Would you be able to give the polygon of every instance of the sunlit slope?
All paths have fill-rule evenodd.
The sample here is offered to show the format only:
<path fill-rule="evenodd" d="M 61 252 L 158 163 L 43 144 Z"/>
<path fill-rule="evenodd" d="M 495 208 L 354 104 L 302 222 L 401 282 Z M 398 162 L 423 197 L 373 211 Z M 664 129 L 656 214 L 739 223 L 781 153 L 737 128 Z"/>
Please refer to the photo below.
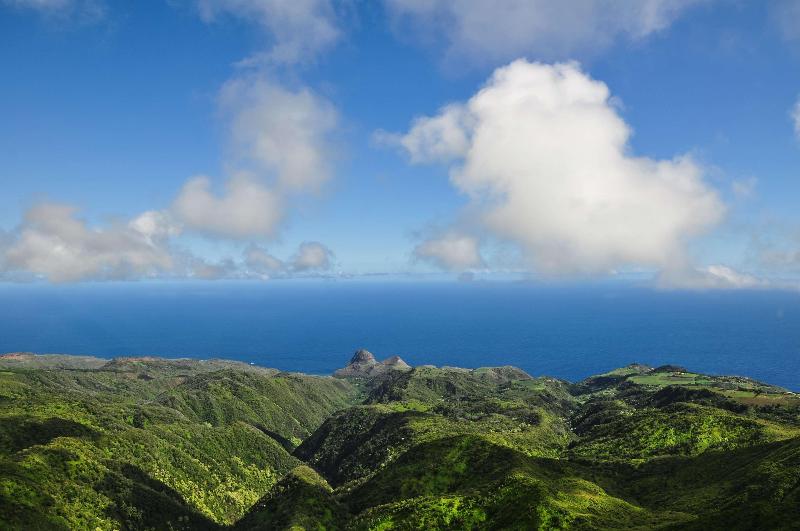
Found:
<path fill-rule="evenodd" d="M 350 403 L 354 390 L 347 382 L 327 378 L 287 375 L 228 362 L 198 363 L 151 360 L 118 362 L 92 370 L 31 370 L 17 368 L 0 373 L 0 464 L 3 470 L 0 497 L 3 520 L 13 527 L 114 528 L 176 527 L 193 528 L 233 522 L 239 518 L 279 479 L 301 462 L 290 455 L 292 443 L 315 429 L 332 412 Z"/>

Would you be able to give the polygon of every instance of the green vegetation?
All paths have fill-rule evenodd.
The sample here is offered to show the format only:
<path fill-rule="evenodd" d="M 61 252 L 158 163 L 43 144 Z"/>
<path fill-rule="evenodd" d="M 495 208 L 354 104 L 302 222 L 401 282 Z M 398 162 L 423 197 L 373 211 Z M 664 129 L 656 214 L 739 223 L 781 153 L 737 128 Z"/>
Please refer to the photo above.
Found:
<path fill-rule="evenodd" d="M 749 418 L 713 408 L 689 403 L 678 403 L 659 409 L 641 408 L 593 427 L 571 447 L 571 453 L 576 456 L 601 460 L 618 459 L 639 459 L 667 455 L 695 455 L 712 450 L 729 450 L 794 437 L 800 435 L 800 429 L 783 426 L 756 418 Z"/>
<path fill-rule="evenodd" d="M 246 530 L 269 529 L 336 529 L 344 526 L 347 520 L 347 512 L 343 505 L 335 499 L 332 488 L 317 472 L 305 465 L 301 465 L 294 469 L 271 490 L 267 496 L 256 504 L 251 510 L 237 525 L 237 529 Z"/>
<path fill-rule="evenodd" d="M 400 359 L 379 366 L 367 351 L 360 351 L 339 379 L 284 373 L 236 362 L 123 358 L 108 361 L 87 357 L 15 355 L 0 357 L 0 529 L 626 529 L 718 529 L 791 528 L 800 518 L 800 397 L 783 389 L 741 377 L 701 375 L 680 367 L 631 365 L 572 384 L 551 378 L 534 378 L 514 367 L 467 369 L 406 366 Z"/>
<path fill-rule="evenodd" d="M 0 504 L 3 523 L 13 528 L 118 529 L 214 527 L 238 521 L 279 479 L 301 463 L 290 454 L 293 444 L 314 431 L 326 416 L 356 400 L 356 389 L 346 381 L 280 373 L 233 362 L 143 359 L 114 360 L 97 368 L 64 368 L 60 359 L 58 369 L 20 367 L 17 358 L 0 375 Z"/>

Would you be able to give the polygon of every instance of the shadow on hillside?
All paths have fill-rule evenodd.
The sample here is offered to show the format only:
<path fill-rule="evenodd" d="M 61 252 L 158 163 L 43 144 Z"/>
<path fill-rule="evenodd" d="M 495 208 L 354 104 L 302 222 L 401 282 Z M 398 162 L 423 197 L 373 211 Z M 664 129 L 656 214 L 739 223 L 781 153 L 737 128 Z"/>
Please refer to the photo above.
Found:
<path fill-rule="evenodd" d="M 95 430 L 85 425 L 72 420 L 54 417 L 47 419 L 43 419 L 26 416 L 14 416 L 0 419 L 0 450 L 9 453 L 14 453 L 36 445 L 43 445 L 59 437 L 71 437 L 96 439 L 99 435 Z"/>
<path fill-rule="evenodd" d="M 140 468 L 129 464 L 121 464 L 114 467 L 95 488 L 113 500 L 114 504 L 108 507 L 106 512 L 109 516 L 123 523 L 125 529 L 156 529 L 217 530 L 223 528 L 189 506 L 178 492 L 150 476 Z"/>

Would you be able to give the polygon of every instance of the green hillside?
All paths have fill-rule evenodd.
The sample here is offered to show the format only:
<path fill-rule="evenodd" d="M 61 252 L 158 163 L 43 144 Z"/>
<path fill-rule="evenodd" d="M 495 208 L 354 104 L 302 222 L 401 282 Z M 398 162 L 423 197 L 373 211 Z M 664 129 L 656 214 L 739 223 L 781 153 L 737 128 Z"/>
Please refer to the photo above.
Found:
<path fill-rule="evenodd" d="M 343 380 L 280 373 L 233 362 L 204 362 L 160 360 L 114 360 L 95 369 L 73 368 L 42 369 L 42 360 L 35 361 L 33 370 L 20 365 L 16 358 L 0 374 L 0 468 L 0 503 L 3 523 L 12 528 L 119 529 L 214 527 L 235 522 L 271 487 L 301 462 L 290 454 L 295 442 L 313 432 L 325 417 L 355 401 L 356 388 Z"/>
<path fill-rule="evenodd" d="M 680 367 L 631 365 L 575 383 L 531 375 L 512 367 L 474 369 L 410 367 L 396 357 L 380 363 L 364 350 L 334 378 L 291 374 L 223 360 L 114 359 L 20 354 L 0 356 L 0 529 L 794 529 L 800 519 L 800 396 L 780 388 L 741 377 L 701 375 Z"/>

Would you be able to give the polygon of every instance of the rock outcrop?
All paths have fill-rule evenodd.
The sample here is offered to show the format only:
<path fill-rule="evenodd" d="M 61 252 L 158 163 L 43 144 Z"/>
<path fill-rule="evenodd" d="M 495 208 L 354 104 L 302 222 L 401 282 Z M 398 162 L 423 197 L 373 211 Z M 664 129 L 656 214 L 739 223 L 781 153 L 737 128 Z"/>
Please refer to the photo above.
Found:
<path fill-rule="evenodd" d="M 378 362 L 372 353 L 364 349 L 359 349 L 353 356 L 347 366 L 334 372 L 334 376 L 341 378 L 354 377 L 358 378 L 371 377 L 393 370 L 409 370 L 412 368 L 407 363 L 398 356 L 392 356 L 381 362 Z"/>
<path fill-rule="evenodd" d="M 382 362 L 383 365 L 397 369 L 409 369 L 412 367 L 403 360 L 399 356 L 395 355 L 388 358 Z"/>

